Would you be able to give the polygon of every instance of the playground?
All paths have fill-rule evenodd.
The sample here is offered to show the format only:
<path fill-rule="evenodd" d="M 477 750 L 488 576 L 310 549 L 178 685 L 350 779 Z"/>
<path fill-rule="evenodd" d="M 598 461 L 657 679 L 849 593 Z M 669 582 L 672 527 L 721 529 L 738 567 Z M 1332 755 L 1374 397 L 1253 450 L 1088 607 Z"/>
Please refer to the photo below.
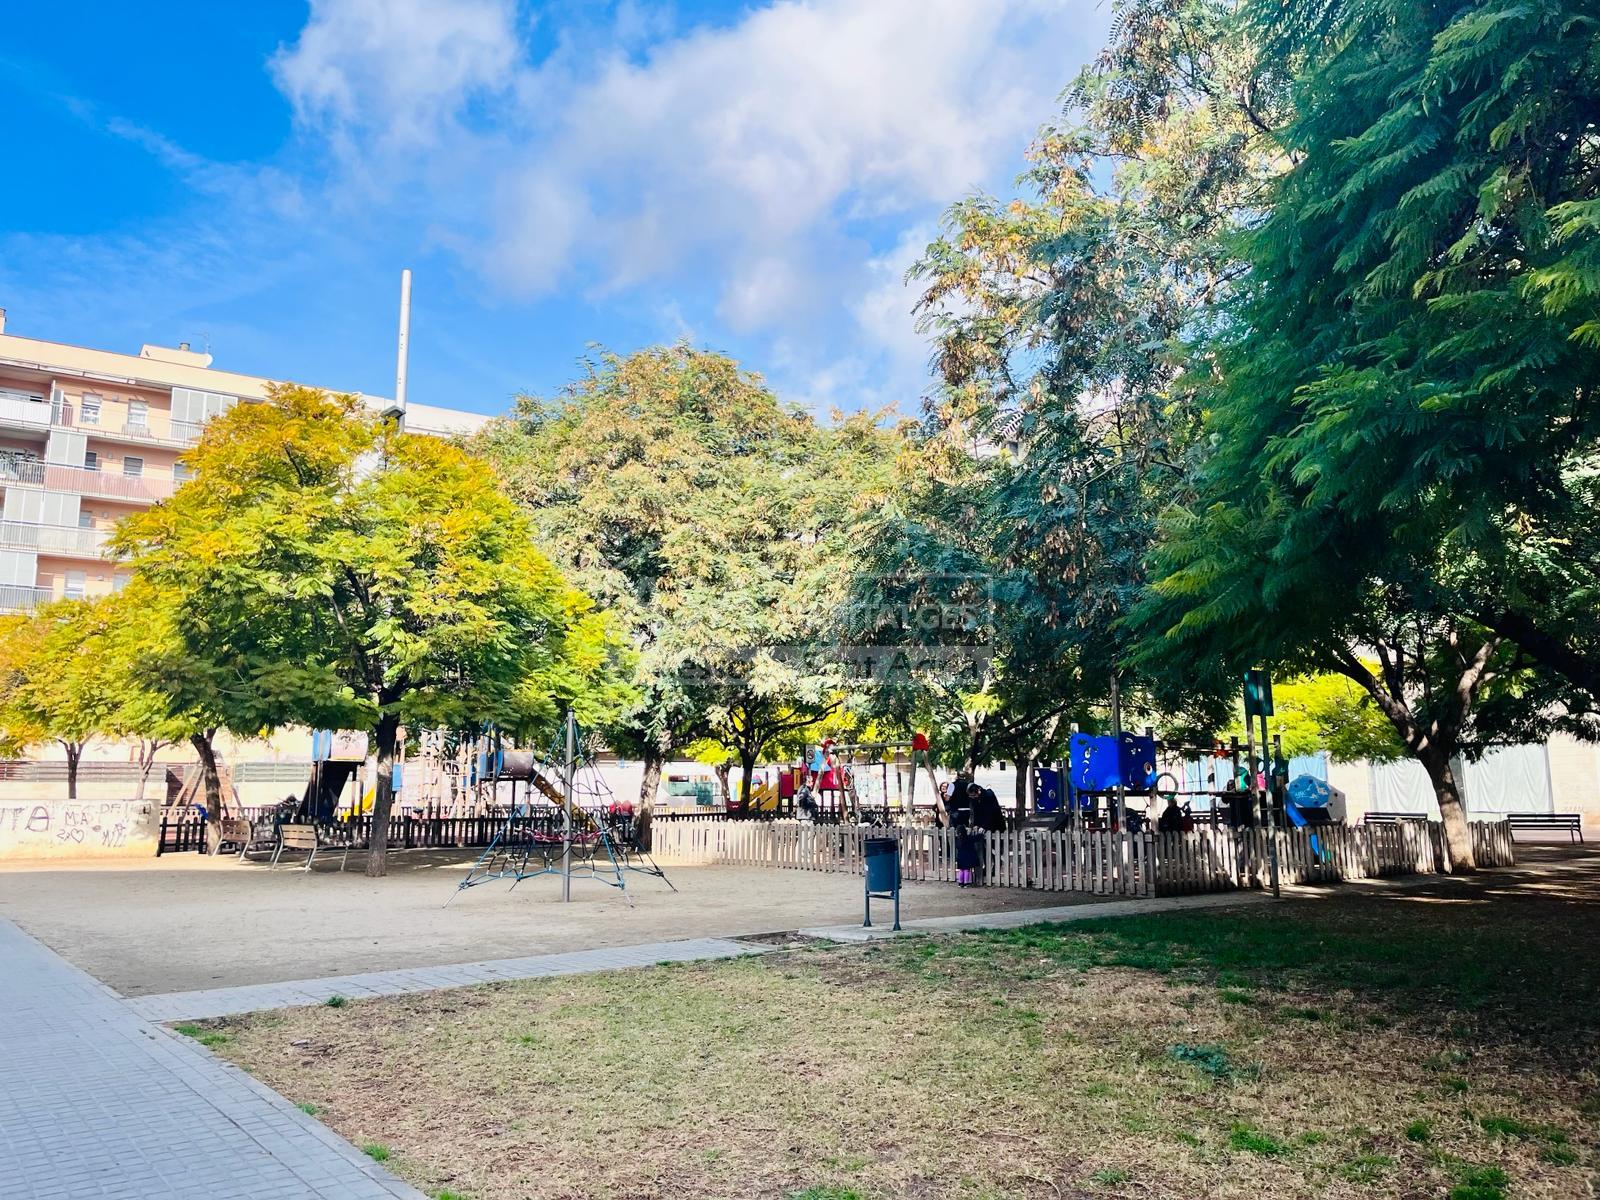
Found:
<path fill-rule="evenodd" d="M 185 1027 L 434 1197 L 795 1197 L 832 1200 L 949 1196 L 1037 1198 L 1108 1196 L 1564 1198 L 1587 1193 L 1600 1124 L 1595 994 L 1600 985 L 1600 862 L 1592 853 L 1533 850 L 1515 869 L 1321 890 L 1275 904 L 852 946 L 789 949 L 739 961 L 651 968 L 274 1012 Z"/>

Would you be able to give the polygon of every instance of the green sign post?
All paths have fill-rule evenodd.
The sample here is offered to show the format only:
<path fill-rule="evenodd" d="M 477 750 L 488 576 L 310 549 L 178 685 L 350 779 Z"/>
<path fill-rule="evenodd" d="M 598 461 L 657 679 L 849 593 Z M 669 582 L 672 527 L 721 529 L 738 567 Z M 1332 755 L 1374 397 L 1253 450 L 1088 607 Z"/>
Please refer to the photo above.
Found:
<path fill-rule="evenodd" d="M 1264 669 L 1250 669 L 1244 672 L 1244 707 L 1246 719 L 1247 741 L 1250 745 L 1251 792 L 1254 803 L 1256 791 L 1255 785 L 1258 777 L 1254 752 L 1254 720 L 1259 718 L 1261 738 L 1260 777 L 1263 785 L 1260 801 L 1266 812 L 1269 834 L 1269 859 L 1272 891 L 1275 897 L 1279 894 L 1279 884 L 1276 810 L 1271 797 L 1272 790 L 1268 778 L 1271 769 L 1268 765 L 1269 745 L 1267 717 L 1275 715 L 1273 703 L 1270 677 Z"/>
<path fill-rule="evenodd" d="M 1244 704 L 1246 717 L 1265 717 L 1275 715 L 1273 703 L 1271 681 L 1266 671 L 1261 669 L 1250 669 L 1244 673 Z"/>

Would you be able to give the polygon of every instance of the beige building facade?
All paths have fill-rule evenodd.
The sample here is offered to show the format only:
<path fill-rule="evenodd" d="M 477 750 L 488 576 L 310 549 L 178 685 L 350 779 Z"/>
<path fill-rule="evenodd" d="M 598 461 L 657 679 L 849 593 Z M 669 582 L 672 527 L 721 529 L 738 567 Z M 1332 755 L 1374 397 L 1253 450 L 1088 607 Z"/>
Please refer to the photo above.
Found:
<path fill-rule="evenodd" d="M 107 538 L 121 518 L 170 497 L 187 476 L 182 454 L 197 441 L 205 422 L 238 404 L 265 400 L 270 380 L 214 368 L 211 356 L 183 344 L 175 348 L 144 344 L 137 354 L 92 349 L 19 336 L 7 331 L 4 311 L 0 309 L 0 611 L 26 610 L 51 599 L 105 594 L 119 588 L 128 576 L 106 553 Z M 405 427 L 414 432 L 443 436 L 471 433 L 488 419 L 478 414 L 414 404 L 407 406 Z M 357 393 L 375 413 L 389 409 L 391 400 Z"/>

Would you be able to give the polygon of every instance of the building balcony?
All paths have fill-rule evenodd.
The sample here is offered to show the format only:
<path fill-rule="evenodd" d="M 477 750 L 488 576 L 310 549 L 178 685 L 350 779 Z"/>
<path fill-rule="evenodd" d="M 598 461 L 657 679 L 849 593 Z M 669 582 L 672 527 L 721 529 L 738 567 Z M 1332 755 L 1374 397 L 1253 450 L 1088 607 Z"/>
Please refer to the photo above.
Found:
<path fill-rule="evenodd" d="M 38 433 L 47 432 L 51 424 L 52 407 L 42 395 L 33 395 L 0 388 L 0 428 Z"/>
<path fill-rule="evenodd" d="M 17 521 L 0 521 L 0 548 L 33 550 L 40 553 L 66 557 L 103 558 L 110 532 L 106 530 Z"/>
<path fill-rule="evenodd" d="M 50 589 L 26 585 L 0 584 L 0 612 L 18 612 L 29 611 L 52 600 L 54 596 Z"/>
<path fill-rule="evenodd" d="M 50 425 L 113 441 L 136 443 L 178 449 L 188 448 L 198 441 L 202 428 L 200 423 L 174 420 L 164 411 L 149 412 L 144 421 L 129 420 L 125 414 L 115 409 L 103 409 L 95 421 L 84 421 L 80 406 L 68 401 L 58 400 L 52 407 Z"/>
<path fill-rule="evenodd" d="M 52 490 L 110 499 L 139 502 L 155 502 L 171 497 L 178 482 L 169 477 L 149 476 L 128 476 L 84 468 L 44 462 L 0 457 L 0 484 L 18 484 L 41 487 Z"/>

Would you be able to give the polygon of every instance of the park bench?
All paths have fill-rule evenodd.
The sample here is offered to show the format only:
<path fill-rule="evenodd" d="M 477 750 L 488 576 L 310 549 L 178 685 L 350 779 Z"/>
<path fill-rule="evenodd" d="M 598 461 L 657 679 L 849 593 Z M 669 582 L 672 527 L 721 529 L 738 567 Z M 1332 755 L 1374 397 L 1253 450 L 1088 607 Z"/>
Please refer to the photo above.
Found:
<path fill-rule="evenodd" d="M 254 835 L 254 827 L 249 820 L 241 818 L 227 818 L 220 822 L 220 839 L 218 847 L 219 854 L 224 847 L 238 847 L 238 852 L 242 856 L 249 845 Z"/>
<path fill-rule="evenodd" d="M 241 861 L 246 860 L 249 855 L 255 853 L 264 853 L 271 854 L 277 850 L 279 841 L 278 834 L 278 821 L 271 816 L 248 822 L 249 826 L 248 836 L 240 843 L 238 856 Z"/>
<path fill-rule="evenodd" d="M 1363 818 L 1363 824 L 1390 824 L 1405 821 L 1427 821 L 1428 817 L 1423 814 L 1400 812 L 1379 811 L 1381 812 L 1367 812 Z"/>
<path fill-rule="evenodd" d="M 282 824 L 277 827 L 277 844 L 270 865 L 276 866 L 283 852 L 287 850 L 309 852 L 304 868 L 309 870 L 316 856 L 319 845 L 315 826 L 307 824 Z"/>
<path fill-rule="evenodd" d="M 340 869 L 344 870 L 349 854 L 355 843 L 354 829 L 350 826 L 285 823 L 277 826 L 277 844 L 270 865 L 276 865 L 284 850 L 308 852 L 303 868 L 309 871 L 319 850 L 343 850 Z"/>
<path fill-rule="evenodd" d="M 349 851 L 357 846 L 356 826 L 346 823 L 316 825 L 319 844 L 322 849 L 342 851 L 340 869 L 344 870 L 348 860 Z"/>
<path fill-rule="evenodd" d="M 1511 829 L 1514 838 L 1517 830 L 1550 831 L 1566 832 L 1569 836 L 1569 841 L 1580 843 L 1584 842 L 1581 813 L 1551 813 L 1549 814 L 1506 814 L 1505 818 Z"/>

